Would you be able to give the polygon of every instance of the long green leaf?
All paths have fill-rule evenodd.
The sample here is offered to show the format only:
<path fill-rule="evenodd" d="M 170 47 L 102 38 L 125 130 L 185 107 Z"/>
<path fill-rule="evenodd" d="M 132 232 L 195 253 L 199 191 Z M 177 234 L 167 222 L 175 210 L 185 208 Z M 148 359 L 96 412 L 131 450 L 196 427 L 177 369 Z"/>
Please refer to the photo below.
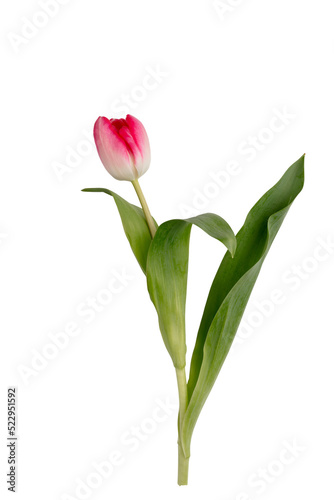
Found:
<path fill-rule="evenodd" d="M 192 358 L 188 386 L 189 403 L 182 426 L 181 439 L 186 455 L 190 455 L 190 443 L 193 430 L 202 408 L 211 390 L 230 348 L 254 285 L 264 260 L 285 217 L 293 201 L 302 189 L 304 181 L 304 155 L 289 168 L 277 184 L 262 197 L 250 211 L 242 228 L 237 235 L 237 250 L 233 260 L 227 252 L 222 262 L 211 287 L 198 334 Z"/>
<path fill-rule="evenodd" d="M 146 264 L 148 252 L 152 239 L 144 214 L 142 209 L 130 203 L 115 193 L 107 189 L 101 188 L 88 188 L 81 190 L 85 192 L 103 192 L 113 197 L 119 212 L 124 230 L 133 252 L 143 272 L 146 273 Z M 158 226 L 155 221 L 156 227 Z"/>
<path fill-rule="evenodd" d="M 149 250 L 147 262 L 147 279 L 149 294 L 158 314 L 160 328 L 164 342 L 176 368 L 183 368 L 185 364 L 186 347 L 185 334 L 185 308 L 187 285 L 190 231 L 193 223 L 210 235 L 223 243 L 233 255 L 236 248 L 236 238 L 230 226 L 220 217 L 214 214 L 204 214 L 185 220 L 171 220 L 164 223 L 159 227 Z"/>

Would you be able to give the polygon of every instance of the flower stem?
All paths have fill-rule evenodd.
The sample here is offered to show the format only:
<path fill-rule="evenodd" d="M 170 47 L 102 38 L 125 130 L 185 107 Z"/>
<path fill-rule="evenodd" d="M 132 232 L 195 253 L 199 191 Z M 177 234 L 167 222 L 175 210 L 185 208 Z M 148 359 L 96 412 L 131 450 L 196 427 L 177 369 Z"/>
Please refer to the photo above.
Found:
<path fill-rule="evenodd" d="M 178 388 L 179 396 L 179 424 L 181 424 L 183 420 L 185 412 L 187 408 L 188 402 L 188 396 L 186 378 L 185 372 L 185 368 L 181 369 L 176 368 L 176 372 Z"/>
<path fill-rule="evenodd" d="M 183 448 L 182 449 L 181 434 L 182 424 L 187 407 L 188 403 L 188 395 L 185 368 L 181 369 L 176 368 L 176 372 L 178 388 L 179 396 L 179 404 L 178 427 L 178 482 L 179 486 L 188 484 L 188 477 L 189 457 L 185 456 Z"/>
<path fill-rule="evenodd" d="M 180 486 L 184 485 L 188 485 L 188 476 L 189 462 L 189 458 L 190 457 L 186 458 L 183 452 L 182 448 L 179 443 L 178 448 L 178 485 Z"/>
<path fill-rule="evenodd" d="M 147 222 L 152 238 L 153 239 L 156 232 L 156 226 L 153 219 L 148 207 L 146 200 L 137 179 L 135 179 L 132 183 L 136 192 L 140 202 Z"/>

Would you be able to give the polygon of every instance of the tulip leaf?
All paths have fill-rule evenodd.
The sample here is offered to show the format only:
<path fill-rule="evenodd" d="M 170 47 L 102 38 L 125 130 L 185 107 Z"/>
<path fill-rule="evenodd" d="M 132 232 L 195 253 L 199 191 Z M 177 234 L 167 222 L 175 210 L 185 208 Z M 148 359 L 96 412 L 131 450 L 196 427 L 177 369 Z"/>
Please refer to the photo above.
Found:
<path fill-rule="evenodd" d="M 143 210 L 139 207 L 130 203 L 115 193 L 107 189 L 101 188 L 88 188 L 81 190 L 85 192 L 103 192 L 113 197 L 119 212 L 124 230 L 133 252 L 142 270 L 146 275 L 146 264 L 148 252 L 152 239 Z M 157 228 L 158 224 L 154 221 Z"/>
<path fill-rule="evenodd" d="M 302 189 L 304 181 L 304 155 L 289 168 L 277 184 L 272 187 L 255 205 L 249 213 L 242 228 L 237 235 L 237 248 L 234 259 L 227 252 L 213 281 L 200 325 L 192 358 L 188 386 L 188 395 L 189 403 L 183 420 L 181 432 L 181 440 L 186 456 L 190 456 L 190 441 L 196 421 L 217 377 L 230 348 L 245 309 L 252 290 L 266 256 L 292 203 Z"/>
<path fill-rule="evenodd" d="M 192 225 L 196 225 L 210 235 L 223 243 L 233 256 L 236 248 L 236 238 L 230 226 L 220 217 L 214 214 L 205 214 L 185 220 L 171 220 L 160 225 L 149 249 L 147 261 L 147 279 L 149 294 L 158 314 L 160 328 L 164 342 L 176 368 L 183 368 L 185 364 L 186 347 L 185 334 L 185 307 L 186 299 L 190 234 Z"/>

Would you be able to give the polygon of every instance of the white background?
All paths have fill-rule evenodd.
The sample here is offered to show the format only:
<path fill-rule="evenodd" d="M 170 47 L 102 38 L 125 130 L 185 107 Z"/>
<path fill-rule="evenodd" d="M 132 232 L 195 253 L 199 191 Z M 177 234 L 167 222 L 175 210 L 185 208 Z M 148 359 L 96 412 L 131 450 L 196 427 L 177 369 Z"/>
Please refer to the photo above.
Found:
<path fill-rule="evenodd" d="M 215 6 L 212 0 L 128 1 L 72 0 L 41 7 L 42 1 L 1 2 L 2 46 L 0 227 L 1 379 L 1 497 L 7 497 L 6 402 L 7 386 L 18 386 L 18 499 L 50 500 L 82 498 L 75 493 L 76 486 L 95 472 L 93 462 L 102 463 L 117 449 L 124 461 L 86 497 L 94 499 L 173 498 L 228 500 L 333 498 L 333 267 L 334 263 L 333 194 L 333 9 L 331 0 L 227 1 Z M 147 296 L 145 280 L 131 252 L 112 199 L 103 194 L 81 193 L 81 188 L 101 186 L 112 189 L 130 201 L 137 202 L 131 184 L 116 181 L 104 170 L 90 141 L 94 122 L 98 115 L 121 117 L 128 111 L 143 121 L 151 141 L 152 163 L 141 184 L 153 214 L 159 222 L 202 212 L 219 212 L 237 232 L 251 206 L 270 188 L 293 162 L 306 152 L 306 184 L 288 215 L 264 265 L 245 314 L 243 326 L 202 413 L 194 433 L 188 487 L 177 488 L 176 410 L 158 413 L 166 421 L 153 424 L 159 401 L 178 402 L 174 369 L 160 337 L 155 311 Z M 208 290 L 223 253 L 223 247 L 195 228 L 192 233 L 187 318 L 188 350 L 190 354 Z M 74 322 L 81 331 L 40 368 L 22 377 L 51 342 L 50 335 L 62 332 Z M 127 275 L 125 284 L 116 283 L 120 291 L 99 312 L 81 315 L 91 297 L 101 297 L 115 272 Z M 120 439 L 142 424 L 145 430 L 135 451 Z M 267 305 L 267 318 L 259 309 L 276 288 L 281 291 L 282 304 Z M 288 464 L 280 464 L 288 441 L 299 448 Z M 224 176 L 225 185 L 211 184 L 213 174 Z M 237 172 L 226 174 L 230 161 L 237 163 Z M 282 123 L 272 119 L 278 112 L 287 116 Z M 267 478 L 258 483 L 261 467 L 267 471 Z M 256 137 L 258 149 L 247 144 Z"/>

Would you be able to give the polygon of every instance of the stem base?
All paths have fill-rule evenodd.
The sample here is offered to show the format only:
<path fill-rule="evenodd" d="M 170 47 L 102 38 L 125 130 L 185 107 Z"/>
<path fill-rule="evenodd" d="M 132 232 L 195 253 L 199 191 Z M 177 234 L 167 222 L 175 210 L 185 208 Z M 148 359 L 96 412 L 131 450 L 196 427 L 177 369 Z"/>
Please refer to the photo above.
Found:
<path fill-rule="evenodd" d="M 189 457 L 187 458 L 184 456 L 183 451 L 180 445 L 178 445 L 178 485 L 180 486 L 184 485 L 188 485 L 188 477 L 189 461 Z"/>

